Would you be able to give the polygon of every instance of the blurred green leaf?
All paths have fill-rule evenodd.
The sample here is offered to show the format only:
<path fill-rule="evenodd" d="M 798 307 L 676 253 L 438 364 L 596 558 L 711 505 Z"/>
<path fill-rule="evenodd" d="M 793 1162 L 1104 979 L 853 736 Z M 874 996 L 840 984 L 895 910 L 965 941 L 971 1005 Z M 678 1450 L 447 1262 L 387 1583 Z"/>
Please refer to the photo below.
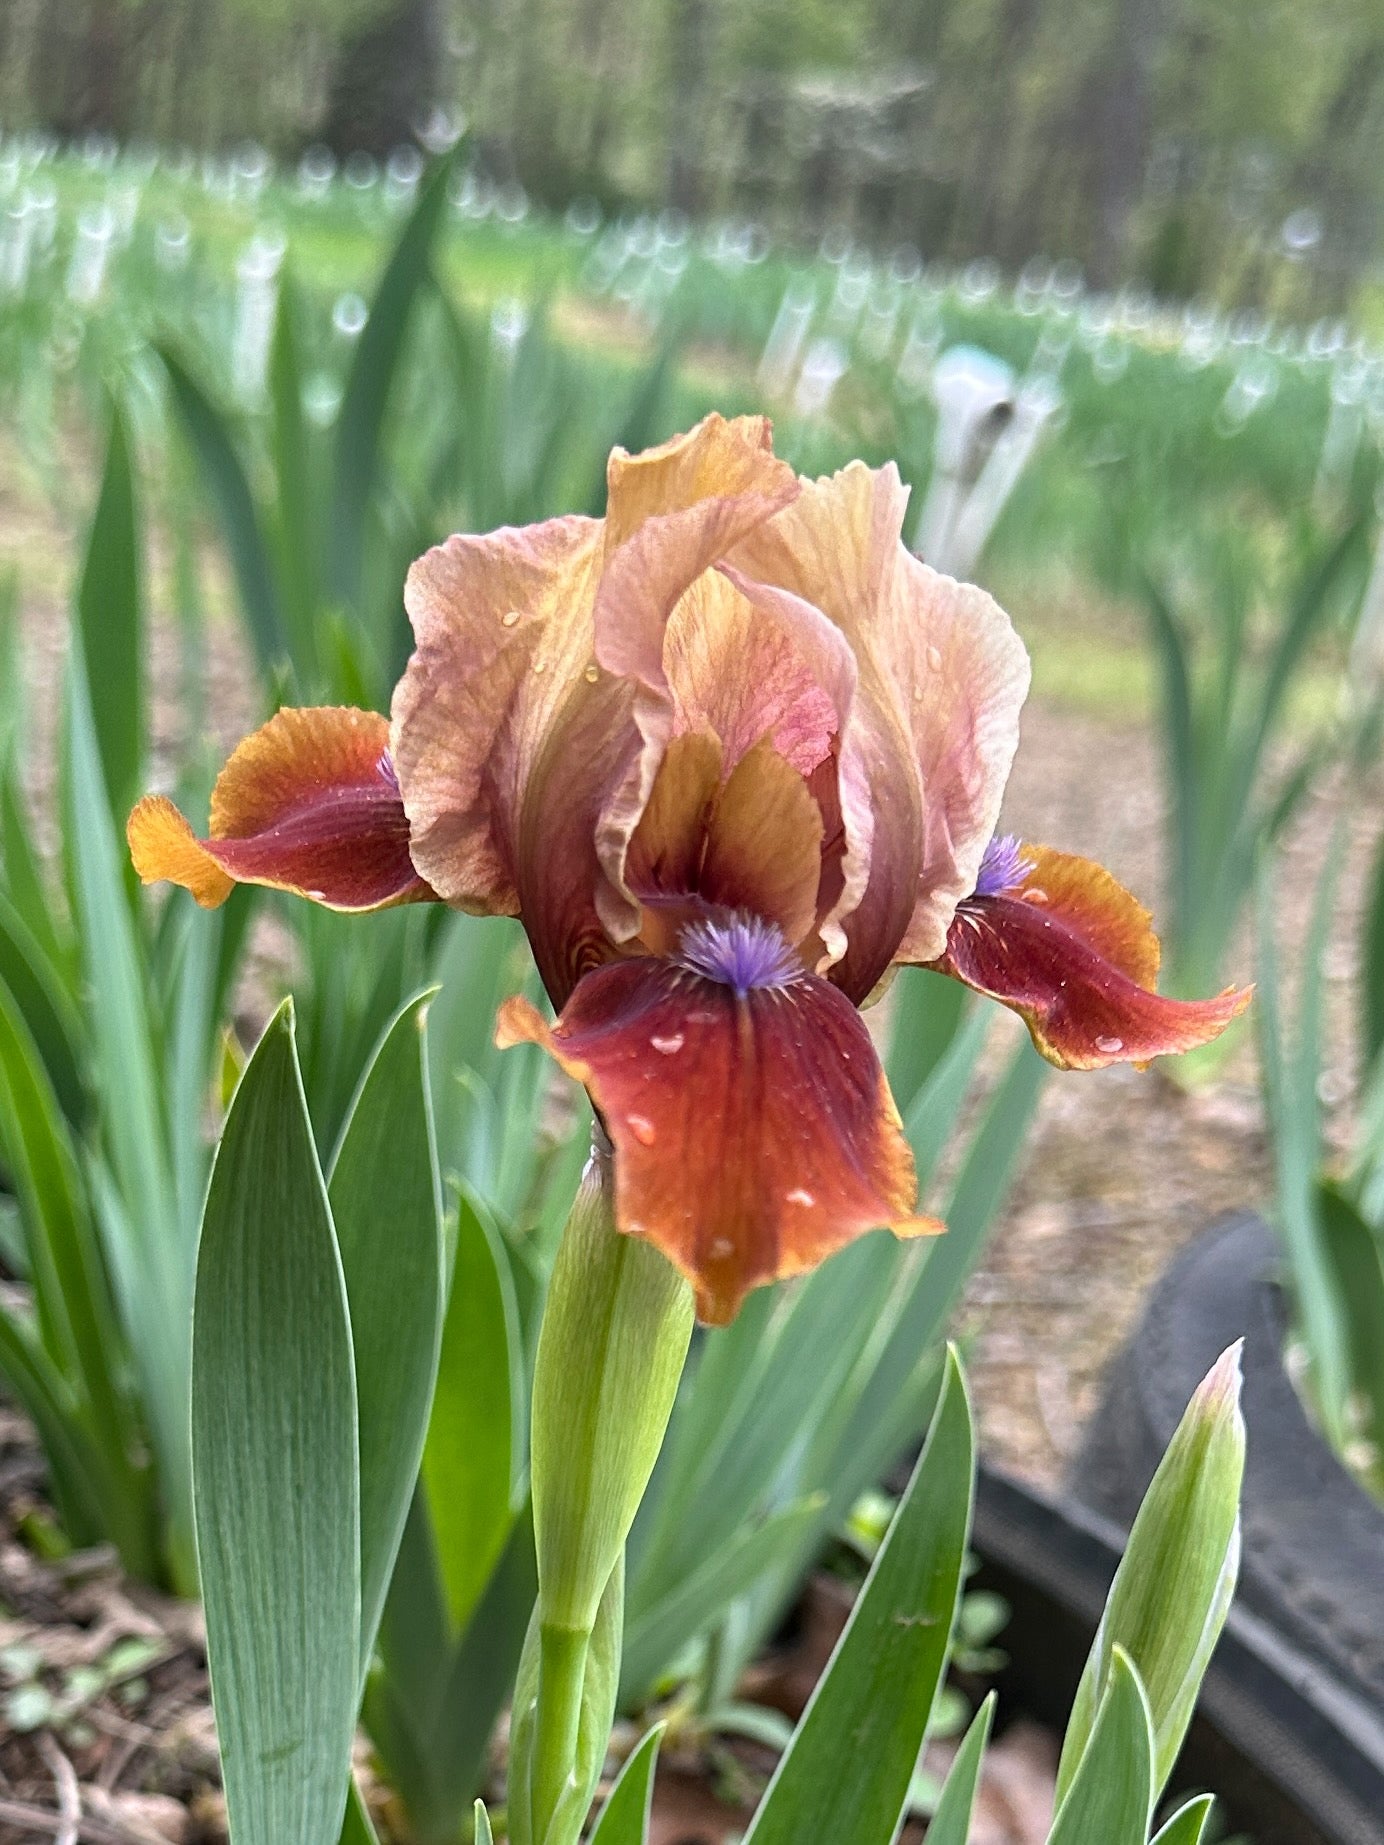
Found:
<path fill-rule="evenodd" d="M 901 969 L 894 991 L 886 1067 L 892 1092 L 901 1116 L 907 1118 L 916 1097 L 955 1042 L 970 1004 L 964 986 L 930 969 Z"/>
<path fill-rule="evenodd" d="M 300 691 L 314 696 L 320 685 L 316 626 L 318 614 L 325 601 L 321 579 L 323 534 L 320 509 L 315 502 L 308 429 L 304 418 L 299 326 L 302 308 L 291 274 L 281 276 L 268 370 L 271 415 L 270 448 L 276 492 L 276 545 L 282 610 Z"/>
<path fill-rule="evenodd" d="M 785 1557 L 798 1557 L 804 1532 L 818 1525 L 825 1494 L 769 1514 L 763 1521 L 746 1527 L 708 1554 L 703 1564 L 678 1580 L 627 1624 L 622 1661 L 621 1704 L 627 1706 L 646 1692 L 655 1676 L 691 1641 L 701 1636 L 723 1615 L 728 1605 Z"/>
<path fill-rule="evenodd" d="M 1195 1798 L 1179 1809 L 1155 1835 L 1151 1845 L 1202 1845 L 1214 1806 L 1214 1798 L 1208 1794 Z"/>
<path fill-rule="evenodd" d="M 928 1074 L 903 1112 L 905 1133 L 913 1151 L 920 1192 L 925 1194 L 938 1164 L 955 1134 L 959 1114 L 973 1083 L 980 1055 L 988 1038 L 995 1014 L 993 1006 L 976 1002 L 968 1013 L 959 1013 L 956 1031 L 945 1046 L 939 1049 Z M 929 972 L 930 978 L 954 987 L 960 984 Z"/>
<path fill-rule="evenodd" d="M 340 1261 L 297 1068 L 289 1003 L 273 1018 L 243 1074 L 216 1157 L 204 1217 L 197 1273 L 192 1399 L 196 1518 L 212 1686 L 233 1845 L 336 1845 L 344 1812 L 357 1707 L 360 1615 L 358 1434 L 349 1313 Z"/>
<path fill-rule="evenodd" d="M 49 968 L 74 993 L 76 984 L 76 951 L 66 919 L 59 913 L 48 888 L 30 826 L 17 763 L 13 758 L 0 765 L 0 854 L 3 858 L 5 895 L 37 943 Z"/>
<path fill-rule="evenodd" d="M 425 1012 L 428 994 L 409 1001 L 397 1014 L 363 1076 L 332 1164 L 328 1192 L 350 1307 L 360 1440 L 360 1672 L 368 1665 L 419 1467 L 437 1367 L 441 1327 L 443 1278 L 441 1211 L 426 1073 Z"/>
<path fill-rule="evenodd" d="M 654 1778 L 659 1748 L 665 1725 L 657 1724 L 646 1733 L 626 1760 L 591 1833 L 590 1845 L 644 1845 L 651 1811 Z"/>
<path fill-rule="evenodd" d="M 20 1206 L 38 1330 L 54 1368 L 72 1394 L 70 1417 L 85 1424 L 91 1450 L 89 1487 L 99 1504 L 102 1526 L 98 1534 L 115 1542 L 126 1568 L 149 1580 L 157 1576 L 157 1544 L 148 1467 L 137 1458 L 143 1440 L 125 1388 L 126 1359 L 72 1143 L 37 1052 L 5 988 L 0 984 L 0 1148 Z"/>
<path fill-rule="evenodd" d="M 1134 1522 L 1073 1705 L 1058 1772 L 1058 1805 L 1073 1786 L 1120 1648 L 1133 1660 L 1146 1695 L 1154 1731 L 1153 1789 L 1156 1794 L 1167 1782 L 1192 1716 L 1200 1686 L 1228 1612 L 1238 1572 L 1240 1552 L 1239 1498 L 1244 1466 L 1245 1430 L 1240 1408 L 1240 1347 L 1236 1345 L 1224 1353 L 1195 1393 L 1159 1465 Z M 1089 1835 L 1070 1833 L 1073 1844 Z"/>
<path fill-rule="evenodd" d="M 173 404 L 217 512 L 245 618 L 265 682 L 290 656 L 287 628 L 273 564 L 249 479 L 239 456 L 230 425 L 169 344 L 161 341 L 156 348 L 170 380 Z"/>
<path fill-rule="evenodd" d="M 1350 1389 L 1365 1399 L 1369 1438 L 1377 1448 L 1384 1442 L 1384 1244 L 1378 1231 L 1363 1218 L 1339 1185 L 1325 1181 L 1317 1188 L 1317 1208 L 1325 1255 L 1331 1269 L 1336 1294 L 1341 1305 L 1347 1348 Z"/>
<path fill-rule="evenodd" d="M 79 1127 L 89 1111 L 78 1057 L 83 1035 L 80 1017 L 64 979 L 31 929 L 6 895 L 0 893 L 0 977 L 12 995 L 41 1052 L 43 1063 L 68 1120 Z"/>
<path fill-rule="evenodd" d="M 339 1839 L 339 1845 L 378 1845 L 378 1836 L 353 1778 L 349 1781 L 345 1813 Z"/>
<path fill-rule="evenodd" d="M 103 1100 L 102 1139 L 109 1152 L 109 1171 L 96 1159 L 89 1170 L 107 1264 L 139 1378 L 169 1520 L 170 1565 L 177 1586 L 190 1593 L 196 1581 L 192 1539 L 187 1410 L 196 1225 L 177 1219 L 148 1009 L 149 983 L 140 952 L 123 875 L 124 852 L 118 844 L 98 754 L 80 640 L 74 635 L 68 670 L 64 833 L 69 849 L 90 1031 L 91 1085 Z"/>
<path fill-rule="evenodd" d="M 1259 890 L 1257 1016 L 1266 1107 L 1271 1124 L 1276 1183 L 1275 1225 L 1288 1258 L 1295 1304 L 1311 1362 L 1311 1387 L 1327 1436 L 1338 1450 L 1344 1444 L 1348 1369 L 1347 1334 L 1318 1216 L 1318 1169 L 1323 1157 L 1319 1087 L 1325 1014 L 1325 956 L 1345 846 L 1344 831 L 1338 826 L 1316 893 L 1302 960 L 1303 972 L 1294 1030 L 1290 1034 L 1285 1017 L 1276 941 L 1278 906 L 1269 860 L 1262 867 Z"/>
<path fill-rule="evenodd" d="M 928 1845 L 966 1845 L 970 1835 L 974 1802 L 995 1711 L 996 1694 L 991 1691 L 972 1720 L 953 1760 L 928 1829 Z"/>
<path fill-rule="evenodd" d="M 123 815 L 138 795 L 144 748 L 144 696 L 142 678 L 145 662 L 139 526 L 129 440 L 120 408 L 113 404 L 101 491 L 89 535 L 77 597 L 77 614 L 88 671 L 100 694 L 93 707 L 96 736 L 108 797 L 114 811 Z"/>
<path fill-rule="evenodd" d="M 1377 1062 L 1384 1047 L 1384 835 L 1381 835 L 1371 873 L 1362 946 L 1361 1057 L 1367 1070 Z"/>
<path fill-rule="evenodd" d="M 516 1314 L 504 1251 L 493 1227 L 465 1195 L 458 1195 L 455 1252 L 435 1391 L 422 1462 L 422 1476 L 445 1592 L 451 1633 L 462 1633 L 505 1545 L 513 1518 L 514 1422 L 526 1402 Z"/>
<path fill-rule="evenodd" d="M 447 202 L 447 189 L 452 162 L 440 159 L 423 183 L 411 216 L 392 253 L 376 291 L 370 313 L 354 351 L 337 424 L 335 469 L 330 514 L 328 549 L 331 593 L 344 607 L 359 610 L 364 570 L 364 553 L 369 512 L 381 468 L 386 414 L 417 298 L 430 275 L 433 242 Z"/>
<path fill-rule="evenodd" d="M 482 1782 L 488 1745 L 501 1709 L 513 1692 L 516 1669 L 537 1590 L 532 1524 L 526 1505 L 516 1517 L 508 1540 L 458 1642 L 453 1639 L 424 1495 L 419 1491 L 412 1506 L 378 1637 L 381 1667 L 368 1679 L 364 1716 L 372 1738 L 407 1807 L 411 1825 L 422 1845 L 453 1845 L 465 1811 Z"/>
<path fill-rule="evenodd" d="M 969 1529 L 973 1487 L 971 1420 L 959 1364 L 952 1354 L 929 1439 L 840 1641 L 750 1824 L 744 1845 L 799 1845 L 806 1838 L 830 1838 L 837 1845 L 888 1845 L 895 1833 L 946 1661 Z"/>
<path fill-rule="evenodd" d="M 1146 1845 L 1154 1797 L 1153 1734 L 1148 1702 L 1138 1674 L 1128 1654 L 1117 1644 L 1111 1654 L 1107 1684 L 1069 1784 L 1061 1794 L 1047 1845 Z"/>

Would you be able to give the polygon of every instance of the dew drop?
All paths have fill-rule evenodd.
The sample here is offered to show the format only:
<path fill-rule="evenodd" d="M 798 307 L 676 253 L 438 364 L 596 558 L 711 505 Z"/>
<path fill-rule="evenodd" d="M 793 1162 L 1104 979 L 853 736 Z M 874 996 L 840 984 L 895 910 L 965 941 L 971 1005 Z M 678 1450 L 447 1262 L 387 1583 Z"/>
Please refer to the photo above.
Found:
<path fill-rule="evenodd" d="M 1035 904 L 1047 904 L 1050 900 L 1049 895 L 1046 890 L 1040 887 L 1028 887 L 1022 893 L 1023 900 Z"/>
<path fill-rule="evenodd" d="M 1124 1043 L 1121 1038 L 1113 1036 L 1098 1036 L 1095 1040 L 1095 1046 L 1098 1051 L 1107 1055 L 1116 1055 L 1124 1049 Z"/>
<path fill-rule="evenodd" d="M 511 609 L 501 615 L 501 624 L 507 628 L 512 628 L 518 624 L 521 618 L 519 611 Z"/>
<path fill-rule="evenodd" d="M 807 1208 L 815 1205 L 815 1198 L 813 1194 L 802 1188 L 795 1188 L 786 1193 L 786 1202 Z"/>
<path fill-rule="evenodd" d="M 543 658 L 539 657 L 533 660 L 532 670 L 535 675 L 540 675 L 545 672 L 547 663 Z"/>
<path fill-rule="evenodd" d="M 668 1036 L 653 1036 L 650 1040 L 651 1047 L 656 1051 L 664 1055 L 672 1055 L 680 1051 L 686 1041 L 683 1033 L 676 1033 Z"/>
<path fill-rule="evenodd" d="M 710 1243 L 709 1253 L 713 1259 L 722 1259 L 732 1254 L 734 1245 L 729 1238 L 717 1237 Z"/>
<path fill-rule="evenodd" d="M 653 1123 L 646 1117 L 636 1114 L 631 1114 L 626 1117 L 626 1123 L 631 1132 L 642 1145 L 651 1146 L 656 1138 L 656 1131 Z"/>
<path fill-rule="evenodd" d="M 928 663 L 932 670 L 937 671 L 941 669 L 943 661 L 941 650 L 933 643 L 927 647 L 927 657 Z"/>
<path fill-rule="evenodd" d="M 587 683 L 595 685 L 599 678 L 599 669 L 594 662 L 585 667 L 584 676 Z"/>

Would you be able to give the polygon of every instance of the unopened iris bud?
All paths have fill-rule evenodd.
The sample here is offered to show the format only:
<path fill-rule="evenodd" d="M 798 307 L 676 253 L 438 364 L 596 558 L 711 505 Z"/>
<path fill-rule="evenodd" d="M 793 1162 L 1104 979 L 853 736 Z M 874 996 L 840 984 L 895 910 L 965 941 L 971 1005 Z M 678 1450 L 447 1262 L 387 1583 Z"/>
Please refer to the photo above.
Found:
<path fill-rule="evenodd" d="M 1123 1647 L 1137 1668 L 1148 1697 L 1155 1739 L 1155 1787 L 1161 1789 L 1169 1777 L 1193 1713 L 1197 1692 L 1227 1616 L 1237 1580 L 1240 1555 L 1239 1505 L 1245 1454 L 1245 1428 L 1241 1410 L 1240 1343 L 1225 1351 L 1196 1391 L 1150 1485 L 1133 1526 L 1074 1703 L 1058 1773 L 1058 1805 L 1072 1782 L 1108 1680 L 1115 1647 Z"/>

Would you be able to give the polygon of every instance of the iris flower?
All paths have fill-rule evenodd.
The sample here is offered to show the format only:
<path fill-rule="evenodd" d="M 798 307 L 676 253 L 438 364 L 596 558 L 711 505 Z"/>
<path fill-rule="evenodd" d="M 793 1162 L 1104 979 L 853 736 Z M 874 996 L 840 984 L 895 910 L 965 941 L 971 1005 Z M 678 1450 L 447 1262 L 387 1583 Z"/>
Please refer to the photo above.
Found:
<path fill-rule="evenodd" d="M 404 595 L 416 646 L 389 717 L 343 708 L 283 710 L 237 748 L 217 781 L 204 840 L 164 797 L 146 797 L 129 818 L 129 845 L 144 880 L 171 879 L 214 906 L 240 881 L 272 886 L 351 912 L 428 899 L 522 921 L 557 1021 L 515 997 L 500 1011 L 498 1042 L 537 1041 L 588 1090 L 613 1146 L 616 1224 L 656 1245 L 691 1280 L 704 1321 L 730 1321 L 749 1288 L 811 1268 L 858 1233 L 883 1225 L 904 1236 L 941 1228 L 917 1210 L 913 1160 L 861 1011 L 896 964 L 930 965 L 1021 1013 L 1040 1052 L 1062 1068 L 1085 1069 L 1183 1051 L 1214 1038 L 1247 1001 L 1246 991 L 1185 1003 L 1155 992 L 1159 950 L 1146 910 L 1103 869 L 1084 859 L 994 835 L 1030 672 L 1011 622 L 986 593 L 938 575 L 901 544 L 906 492 L 893 465 L 805 481 L 774 453 L 766 420 L 710 416 L 689 434 L 638 456 L 611 455 L 605 519 L 574 517 L 447 540 L 413 565 Z"/>

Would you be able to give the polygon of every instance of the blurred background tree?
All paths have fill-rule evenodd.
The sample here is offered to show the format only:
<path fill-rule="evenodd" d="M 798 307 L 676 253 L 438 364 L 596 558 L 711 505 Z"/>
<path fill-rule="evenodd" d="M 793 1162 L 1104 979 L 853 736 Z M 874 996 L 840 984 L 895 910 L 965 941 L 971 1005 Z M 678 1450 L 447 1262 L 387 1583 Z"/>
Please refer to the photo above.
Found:
<path fill-rule="evenodd" d="M 153 0 L 10 0 L 0 17 L 0 117 L 6 126 L 184 144 L 200 151 L 251 139 L 289 156 L 313 141 L 382 156 L 439 104 L 468 117 L 482 166 L 552 206 L 589 192 L 606 207 L 752 215 L 776 233 L 815 236 L 830 224 L 875 243 L 903 240 L 952 263 L 990 257 L 1012 270 L 1036 254 L 1076 260 L 1097 287 L 1135 280 L 1170 294 L 1205 292 L 1303 313 L 1337 311 L 1379 257 L 1384 216 L 1384 10 L 1372 0 L 807 0 Z M 1270 262 L 1294 300 L 1263 300 Z M 1284 246 L 1299 259 L 1284 283 Z"/>

